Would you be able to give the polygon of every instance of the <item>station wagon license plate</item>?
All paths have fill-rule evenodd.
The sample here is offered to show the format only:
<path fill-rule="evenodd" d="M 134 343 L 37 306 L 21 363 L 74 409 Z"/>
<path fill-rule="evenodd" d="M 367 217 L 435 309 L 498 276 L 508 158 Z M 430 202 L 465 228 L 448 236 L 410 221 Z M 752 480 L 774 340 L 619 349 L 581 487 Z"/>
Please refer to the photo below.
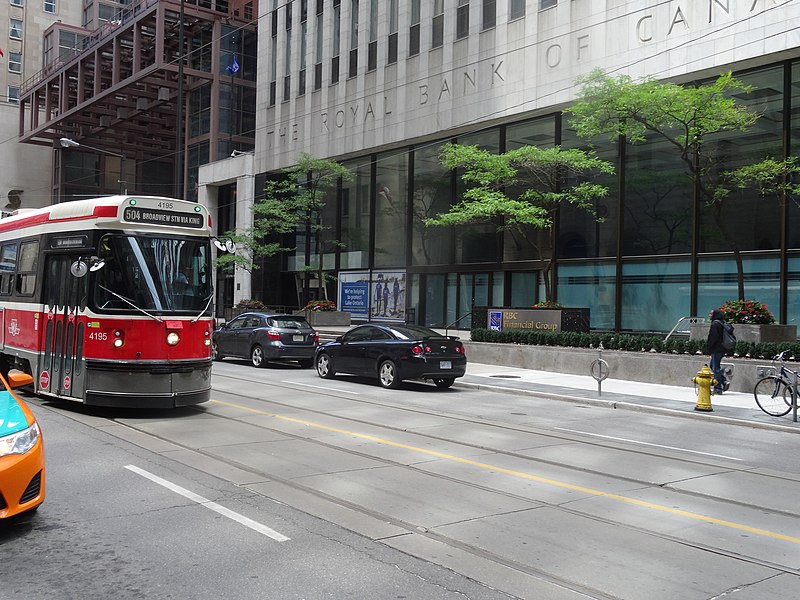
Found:
<path fill-rule="evenodd" d="M 446 361 L 442 360 L 444 361 L 440 361 L 440 369 L 451 369 L 452 367 L 452 362 L 450 361 Z"/>
<path fill-rule="evenodd" d="M 302 335 L 293 335 L 293 341 L 296 342 L 301 342 L 304 340 L 304 336 Z"/>

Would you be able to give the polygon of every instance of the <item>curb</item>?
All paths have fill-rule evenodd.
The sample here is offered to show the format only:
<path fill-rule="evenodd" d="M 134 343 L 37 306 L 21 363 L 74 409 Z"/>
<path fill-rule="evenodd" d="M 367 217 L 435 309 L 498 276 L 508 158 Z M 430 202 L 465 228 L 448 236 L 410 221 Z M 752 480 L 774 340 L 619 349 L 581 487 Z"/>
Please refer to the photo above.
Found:
<path fill-rule="evenodd" d="M 669 416 L 686 418 L 721 424 L 743 426 L 752 428 L 800 434 L 800 423 L 796 426 L 766 423 L 745 419 L 715 415 L 708 413 L 682 410 L 613 400 L 605 400 L 598 398 L 587 398 L 566 394 L 562 394 L 525 389 L 511 388 L 487 384 L 466 382 L 457 380 L 454 386 L 521 395 L 612 409 L 627 410 L 633 412 L 653 413 Z"/>

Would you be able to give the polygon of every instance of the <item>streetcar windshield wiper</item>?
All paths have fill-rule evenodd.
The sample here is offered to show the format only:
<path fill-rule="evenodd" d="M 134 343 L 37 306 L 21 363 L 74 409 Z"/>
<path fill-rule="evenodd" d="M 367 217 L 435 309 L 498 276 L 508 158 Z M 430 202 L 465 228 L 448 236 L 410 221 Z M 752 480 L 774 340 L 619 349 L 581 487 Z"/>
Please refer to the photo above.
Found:
<path fill-rule="evenodd" d="M 205 314 L 209 307 L 213 298 L 213 291 L 208 297 L 205 305 L 201 312 L 193 319 L 192 319 L 191 323 L 195 323 L 196 322 Z"/>
<path fill-rule="evenodd" d="M 143 314 L 155 320 L 160 323 L 163 323 L 163 319 L 146 311 L 138 306 L 128 299 L 121 295 L 109 289 L 104 286 L 98 284 L 99 288 L 105 291 L 129 305 Z"/>

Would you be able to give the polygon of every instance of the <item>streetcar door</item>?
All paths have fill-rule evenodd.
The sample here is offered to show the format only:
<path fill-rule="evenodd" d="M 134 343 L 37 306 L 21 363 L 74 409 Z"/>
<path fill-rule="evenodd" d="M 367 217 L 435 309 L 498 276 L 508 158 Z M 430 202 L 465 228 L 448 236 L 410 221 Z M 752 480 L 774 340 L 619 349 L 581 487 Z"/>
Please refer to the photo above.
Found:
<path fill-rule="evenodd" d="M 44 290 L 44 322 L 40 361 L 39 384 L 42 391 L 83 400 L 84 391 L 85 367 L 84 357 L 85 320 L 80 318 L 86 307 L 88 277 L 75 277 L 70 271 L 70 267 L 77 257 L 68 255 L 51 255 L 47 257 Z"/>

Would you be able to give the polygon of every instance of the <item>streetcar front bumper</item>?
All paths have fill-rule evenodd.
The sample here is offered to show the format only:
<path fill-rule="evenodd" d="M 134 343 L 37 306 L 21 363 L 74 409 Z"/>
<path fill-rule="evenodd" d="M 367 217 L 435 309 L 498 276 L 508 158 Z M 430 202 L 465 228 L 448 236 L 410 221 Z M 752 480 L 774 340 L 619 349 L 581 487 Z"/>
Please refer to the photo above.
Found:
<path fill-rule="evenodd" d="M 87 360 L 86 371 L 85 403 L 89 405 L 130 408 L 173 408 L 198 404 L 209 400 L 211 391 L 211 359 L 151 363 L 145 362 Z"/>

